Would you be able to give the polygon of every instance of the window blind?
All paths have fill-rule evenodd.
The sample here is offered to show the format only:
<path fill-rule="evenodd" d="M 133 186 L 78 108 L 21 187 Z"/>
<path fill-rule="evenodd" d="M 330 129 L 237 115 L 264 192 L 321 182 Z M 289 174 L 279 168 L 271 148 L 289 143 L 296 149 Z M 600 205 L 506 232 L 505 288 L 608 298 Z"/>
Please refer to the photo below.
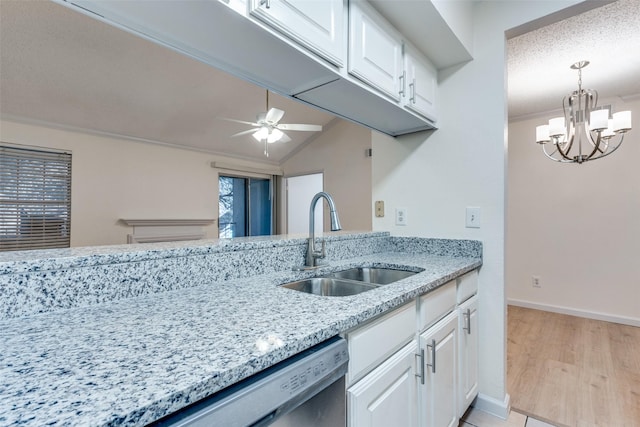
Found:
<path fill-rule="evenodd" d="M 36 149 L 17 148 L 0 145 L 0 251 L 59 248 L 70 247 L 71 180 L 71 153 L 51 152 Z"/>

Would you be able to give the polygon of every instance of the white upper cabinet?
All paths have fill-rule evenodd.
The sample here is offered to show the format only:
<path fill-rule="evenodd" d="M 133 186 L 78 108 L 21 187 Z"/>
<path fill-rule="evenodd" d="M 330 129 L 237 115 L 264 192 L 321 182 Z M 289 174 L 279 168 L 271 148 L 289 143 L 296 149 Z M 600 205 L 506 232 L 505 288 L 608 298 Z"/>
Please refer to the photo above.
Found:
<path fill-rule="evenodd" d="M 366 2 L 360 1 L 351 1 L 349 11 L 349 56 L 348 72 L 395 100 L 400 102 L 402 89 L 401 80 L 403 73 L 402 38 L 396 30 Z"/>
<path fill-rule="evenodd" d="M 403 93 L 407 108 L 433 121 L 436 120 L 437 71 L 433 65 L 421 54 L 409 45 L 405 45 L 404 56 L 404 67 L 406 74 L 406 89 Z"/>
<path fill-rule="evenodd" d="M 263 21 L 333 64 L 337 66 L 344 66 L 344 15 L 345 5 L 344 0 L 326 0 L 320 1 L 298 0 L 251 0 L 251 7 L 250 14 Z"/>

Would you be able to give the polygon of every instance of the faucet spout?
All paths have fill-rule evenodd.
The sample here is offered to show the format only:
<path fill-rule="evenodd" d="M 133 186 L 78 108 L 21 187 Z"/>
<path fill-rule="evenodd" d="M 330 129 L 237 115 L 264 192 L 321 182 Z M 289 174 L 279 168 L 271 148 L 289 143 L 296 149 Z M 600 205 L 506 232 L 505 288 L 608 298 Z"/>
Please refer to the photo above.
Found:
<path fill-rule="evenodd" d="M 322 198 L 326 200 L 330 209 L 331 231 L 337 231 L 342 229 L 339 219 L 335 204 L 331 195 L 325 192 L 318 192 L 313 198 L 310 205 L 309 218 L 309 230 L 308 247 L 305 266 L 310 267 L 316 267 L 318 258 L 325 258 L 325 243 L 322 239 L 322 246 L 320 251 L 315 250 L 315 215 L 314 215 L 317 202 Z"/>

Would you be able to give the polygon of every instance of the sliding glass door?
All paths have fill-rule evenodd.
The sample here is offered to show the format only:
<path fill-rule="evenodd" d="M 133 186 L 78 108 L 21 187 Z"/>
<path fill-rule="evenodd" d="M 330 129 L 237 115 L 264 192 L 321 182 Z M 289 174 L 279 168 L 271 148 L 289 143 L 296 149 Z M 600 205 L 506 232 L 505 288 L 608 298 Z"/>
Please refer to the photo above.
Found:
<path fill-rule="evenodd" d="M 219 176 L 219 237 L 226 238 L 248 236 L 271 235 L 273 228 L 273 217 L 272 178 L 261 178 L 226 176 Z"/>

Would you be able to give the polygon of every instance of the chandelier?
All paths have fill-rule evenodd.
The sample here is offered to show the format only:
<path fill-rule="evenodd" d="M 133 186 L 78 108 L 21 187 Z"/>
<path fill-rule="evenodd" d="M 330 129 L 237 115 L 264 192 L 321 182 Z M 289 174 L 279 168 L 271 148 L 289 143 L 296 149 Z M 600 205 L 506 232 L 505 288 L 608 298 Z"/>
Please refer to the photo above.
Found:
<path fill-rule="evenodd" d="M 588 65 L 590 61 L 580 61 L 569 67 L 578 71 L 578 89 L 564 97 L 563 102 L 564 117 L 552 118 L 547 125 L 536 126 L 536 142 L 541 145 L 545 155 L 552 160 L 565 163 L 576 163 L 581 164 L 590 160 L 594 160 L 607 156 L 619 148 L 623 141 L 625 133 L 631 130 L 631 111 L 622 111 L 611 115 L 609 108 L 597 108 L 598 95 L 596 90 L 582 89 L 582 69 Z"/>

